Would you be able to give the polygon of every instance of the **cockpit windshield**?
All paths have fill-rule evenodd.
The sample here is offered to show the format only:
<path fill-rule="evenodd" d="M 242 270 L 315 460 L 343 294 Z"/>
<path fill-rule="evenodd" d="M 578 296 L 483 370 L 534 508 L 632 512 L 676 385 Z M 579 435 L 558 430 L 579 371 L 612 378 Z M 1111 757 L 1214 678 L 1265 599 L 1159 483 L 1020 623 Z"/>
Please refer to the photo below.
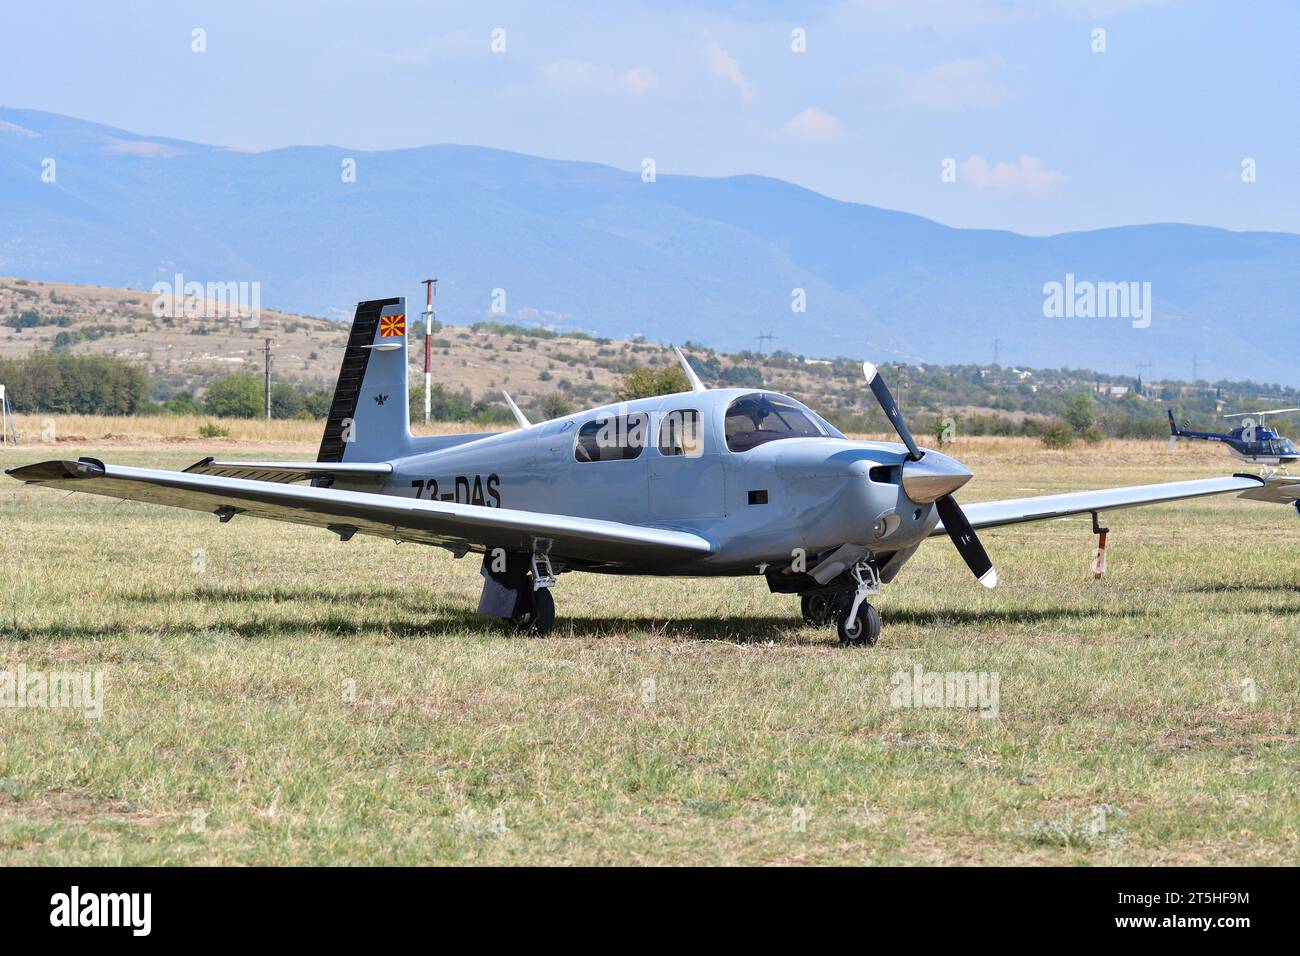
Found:
<path fill-rule="evenodd" d="M 809 410 L 784 397 L 762 393 L 755 393 L 737 398 L 727 409 L 725 420 L 725 431 L 727 446 L 732 452 L 744 452 L 768 441 L 799 437 L 843 437 L 840 433 Z"/>

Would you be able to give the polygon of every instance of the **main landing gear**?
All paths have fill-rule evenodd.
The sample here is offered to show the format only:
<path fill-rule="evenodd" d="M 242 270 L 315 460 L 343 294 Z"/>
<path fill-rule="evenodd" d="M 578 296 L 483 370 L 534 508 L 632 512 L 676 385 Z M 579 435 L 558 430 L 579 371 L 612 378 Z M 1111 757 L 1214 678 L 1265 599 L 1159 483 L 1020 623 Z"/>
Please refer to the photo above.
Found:
<path fill-rule="evenodd" d="M 523 586 L 519 589 L 514 611 L 510 617 L 510 623 L 516 631 L 543 636 L 553 628 L 555 617 L 555 605 L 550 589 L 556 582 L 556 577 L 551 565 L 548 553 L 538 550 L 531 557 L 530 573 Z"/>
<path fill-rule="evenodd" d="M 807 593 L 801 596 L 801 609 L 804 620 L 811 625 L 822 626 L 834 623 L 841 644 L 845 646 L 874 646 L 880 638 L 881 620 L 878 610 L 866 599 L 879 594 L 879 585 L 874 566 L 865 558 L 856 563 L 848 573 L 855 585 L 852 590 Z"/>
<path fill-rule="evenodd" d="M 531 554 L 491 551 L 485 552 L 482 572 L 484 584 L 477 613 L 506 619 L 515 632 L 543 636 L 553 628 L 555 620 L 555 604 L 550 589 L 556 582 L 556 575 L 549 558 L 549 548 L 540 547 Z"/>
<path fill-rule="evenodd" d="M 555 619 L 555 604 L 549 588 L 543 587 L 535 590 L 525 589 L 519 593 L 514 611 L 509 619 L 512 628 L 517 632 L 543 636 L 553 628 Z"/>

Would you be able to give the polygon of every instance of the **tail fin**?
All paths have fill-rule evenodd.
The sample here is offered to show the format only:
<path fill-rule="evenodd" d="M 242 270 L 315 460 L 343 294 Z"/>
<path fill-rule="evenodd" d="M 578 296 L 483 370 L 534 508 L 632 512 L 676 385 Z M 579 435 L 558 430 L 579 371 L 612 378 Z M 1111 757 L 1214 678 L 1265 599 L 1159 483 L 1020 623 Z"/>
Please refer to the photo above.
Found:
<path fill-rule="evenodd" d="M 358 302 L 317 460 L 321 462 L 378 462 L 409 453 L 412 443 L 409 414 L 405 299 L 400 297 Z"/>
<path fill-rule="evenodd" d="M 1170 428 L 1171 436 L 1176 437 L 1180 436 L 1181 432 L 1176 423 L 1173 415 L 1172 410 L 1167 410 L 1167 412 Z"/>

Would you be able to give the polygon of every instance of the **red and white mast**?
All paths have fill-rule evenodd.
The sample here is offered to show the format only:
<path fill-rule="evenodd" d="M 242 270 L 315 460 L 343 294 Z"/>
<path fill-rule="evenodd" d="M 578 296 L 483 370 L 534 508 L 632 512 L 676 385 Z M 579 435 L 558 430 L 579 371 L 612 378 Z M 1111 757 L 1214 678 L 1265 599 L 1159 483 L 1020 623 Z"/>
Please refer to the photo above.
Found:
<path fill-rule="evenodd" d="M 434 313 L 432 304 L 437 278 L 422 280 L 426 287 L 425 330 L 424 399 L 424 421 L 427 427 L 431 417 L 431 390 L 432 386 L 431 347 L 433 329 Z"/>

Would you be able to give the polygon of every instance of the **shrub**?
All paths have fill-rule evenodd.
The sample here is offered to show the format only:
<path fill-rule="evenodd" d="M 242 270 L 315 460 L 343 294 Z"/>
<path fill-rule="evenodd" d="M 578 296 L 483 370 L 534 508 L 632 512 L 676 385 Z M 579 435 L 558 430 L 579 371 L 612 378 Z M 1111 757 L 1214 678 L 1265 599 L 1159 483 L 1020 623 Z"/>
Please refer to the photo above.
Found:
<path fill-rule="evenodd" d="M 575 408 L 573 400 L 562 392 L 553 392 L 541 397 L 537 404 L 538 411 L 545 420 L 560 418 L 571 414 Z"/>
<path fill-rule="evenodd" d="M 233 375 L 214 381 L 209 387 L 204 399 L 204 407 L 207 413 L 219 417 L 244 418 L 253 418 L 264 414 L 264 404 L 263 385 L 261 379 L 251 375 Z"/>
<path fill-rule="evenodd" d="M 625 374 L 615 388 L 615 397 L 621 401 L 629 401 L 637 399 L 688 391 L 691 387 L 680 367 L 672 366 L 657 370 L 644 367 L 635 367 Z"/>
<path fill-rule="evenodd" d="M 1046 447 L 1053 449 L 1064 449 L 1069 447 L 1073 444 L 1075 436 L 1074 432 L 1067 424 L 1059 423 L 1050 426 L 1043 430 L 1041 440 Z"/>

